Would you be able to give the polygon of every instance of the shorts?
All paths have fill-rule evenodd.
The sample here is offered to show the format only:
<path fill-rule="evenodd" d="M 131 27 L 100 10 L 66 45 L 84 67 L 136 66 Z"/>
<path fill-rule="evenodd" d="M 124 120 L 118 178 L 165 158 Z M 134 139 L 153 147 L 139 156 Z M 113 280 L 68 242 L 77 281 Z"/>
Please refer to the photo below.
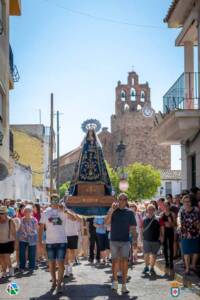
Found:
<path fill-rule="evenodd" d="M 55 260 L 64 260 L 65 258 L 66 251 L 67 247 L 67 243 L 57 243 L 53 244 L 46 244 L 46 248 L 47 252 L 48 260 L 52 261 Z"/>
<path fill-rule="evenodd" d="M 67 244 L 67 249 L 74 250 L 78 249 L 78 236 L 68 236 L 67 239 L 68 243 Z"/>
<path fill-rule="evenodd" d="M 143 243 L 143 250 L 144 254 L 150 254 L 157 255 L 158 252 L 160 248 L 160 242 L 158 241 L 148 241 L 144 240 Z"/>
<path fill-rule="evenodd" d="M 105 234 L 98 234 L 97 232 L 97 237 L 99 244 L 100 251 L 104 251 L 108 249 L 109 249 L 109 243 L 108 236 L 105 232 Z"/>
<path fill-rule="evenodd" d="M 110 241 L 110 245 L 111 255 L 112 259 L 124 258 L 128 259 L 129 258 L 130 248 L 130 243 L 129 241 L 127 242 L 114 241 Z"/>
<path fill-rule="evenodd" d="M 13 253 L 15 249 L 14 248 L 14 241 L 9 241 L 11 242 L 4 243 L 0 243 L 0 254 L 11 254 Z"/>

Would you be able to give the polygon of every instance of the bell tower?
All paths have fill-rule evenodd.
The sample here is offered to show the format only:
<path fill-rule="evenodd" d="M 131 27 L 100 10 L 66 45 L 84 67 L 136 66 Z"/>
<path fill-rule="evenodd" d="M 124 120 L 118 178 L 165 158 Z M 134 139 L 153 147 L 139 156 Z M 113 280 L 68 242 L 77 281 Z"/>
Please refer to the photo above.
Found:
<path fill-rule="evenodd" d="M 150 97 L 150 90 L 148 82 L 141 84 L 139 83 L 139 79 L 138 74 L 135 71 L 129 72 L 127 80 L 127 84 L 122 84 L 119 80 L 116 89 L 115 113 L 117 116 L 125 113 L 129 111 L 140 111 L 144 105 L 145 104 L 149 102 L 150 103 L 151 102 Z"/>
<path fill-rule="evenodd" d="M 154 132 L 154 117 L 155 113 L 154 109 L 151 117 L 145 117 L 142 110 L 144 106 L 151 107 L 150 88 L 148 82 L 144 83 L 140 83 L 138 74 L 134 71 L 128 73 L 127 83 L 123 84 L 119 80 L 116 89 L 115 110 L 115 114 L 111 116 L 111 132 L 112 138 L 110 142 L 112 142 L 112 165 L 115 167 L 117 163 L 117 157 L 116 150 L 117 146 L 121 141 L 126 145 L 126 149 L 124 159 L 124 165 L 127 166 L 135 162 L 140 162 L 146 164 L 151 164 L 155 167 L 161 169 L 170 169 L 170 147 L 159 145 Z"/>

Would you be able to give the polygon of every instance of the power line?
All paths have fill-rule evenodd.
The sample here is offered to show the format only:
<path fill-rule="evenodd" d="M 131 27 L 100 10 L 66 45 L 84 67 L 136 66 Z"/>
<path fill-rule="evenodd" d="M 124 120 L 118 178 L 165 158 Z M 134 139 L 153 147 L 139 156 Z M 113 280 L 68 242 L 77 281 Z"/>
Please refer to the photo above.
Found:
<path fill-rule="evenodd" d="M 122 21 L 114 19 L 102 17 L 103 16 L 96 16 L 89 13 L 73 9 L 69 8 L 57 3 L 53 3 L 48 0 L 42 0 L 49 3 L 59 8 L 75 14 L 87 17 L 92 19 L 109 23 L 117 24 L 122 25 L 128 26 L 141 28 L 145 28 L 161 30 L 166 30 L 167 28 L 159 26 L 154 25 L 130 23 L 131 22 Z"/>

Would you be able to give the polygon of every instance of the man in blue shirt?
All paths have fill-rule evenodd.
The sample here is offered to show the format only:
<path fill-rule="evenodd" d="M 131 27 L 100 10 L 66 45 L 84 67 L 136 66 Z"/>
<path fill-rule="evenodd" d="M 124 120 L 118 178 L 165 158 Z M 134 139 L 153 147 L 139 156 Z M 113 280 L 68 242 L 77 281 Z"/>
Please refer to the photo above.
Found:
<path fill-rule="evenodd" d="M 137 241 L 136 222 L 135 217 L 133 212 L 127 208 L 128 202 L 128 198 L 126 194 L 123 193 L 119 195 L 117 202 L 113 203 L 111 208 L 108 213 L 107 217 L 105 219 L 105 224 L 111 224 L 111 239 L 110 246 L 112 257 L 112 266 L 113 278 L 112 289 L 117 291 L 118 287 L 118 280 L 117 273 L 120 267 L 122 274 L 122 293 L 127 293 L 129 292 L 126 286 L 127 277 L 128 269 L 128 261 L 130 249 L 130 243 L 129 236 L 132 232 L 133 239 L 133 243 L 134 247 L 137 247 Z"/>

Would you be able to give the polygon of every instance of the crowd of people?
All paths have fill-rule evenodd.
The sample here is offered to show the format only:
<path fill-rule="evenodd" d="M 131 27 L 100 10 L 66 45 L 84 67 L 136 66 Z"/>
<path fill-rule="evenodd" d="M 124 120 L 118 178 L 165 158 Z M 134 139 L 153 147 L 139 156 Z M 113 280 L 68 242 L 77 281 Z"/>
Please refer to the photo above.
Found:
<path fill-rule="evenodd" d="M 194 188 L 189 191 L 185 191 L 180 195 L 173 196 L 169 195 L 165 198 L 137 203 L 129 200 L 127 195 L 123 193 L 119 195 L 117 200 L 113 203 L 106 216 L 93 216 L 86 218 L 75 213 L 67 208 L 64 202 L 56 195 L 52 195 L 50 204 L 43 205 L 29 201 L 13 200 L 5 199 L 0 201 L 0 258 L 1 278 L 12 277 L 18 272 L 23 275 L 27 272 L 32 273 L 42 263 L 46 263 L 51 274 L 52 290 L 56 289 L 57 293 L 62 293 L 62 284 L 64 276 L 69 277 L 73 275 L 73 265 L 79 263 L 80 258 L 88 259 L 91 264 L 108 266 L 112 264 L 113 279 L 111 288 L 116 291 L 118 287 L 118 277 L 122 276 L 122 293 L 129 293 L 126 284 L 129 264 L 136 264 L 139 254 L 144 256 L 144 264 L 143 275 L 156 276 L 155 267 L 157 255 L 162 253 L 165 261 L 165 272 L 167 276 L 173 276 L 174 270 L 174 260 L 179 257 L 183 258 L 186 275 L 195 274 L 200 252 L 200 189 Z"/>

